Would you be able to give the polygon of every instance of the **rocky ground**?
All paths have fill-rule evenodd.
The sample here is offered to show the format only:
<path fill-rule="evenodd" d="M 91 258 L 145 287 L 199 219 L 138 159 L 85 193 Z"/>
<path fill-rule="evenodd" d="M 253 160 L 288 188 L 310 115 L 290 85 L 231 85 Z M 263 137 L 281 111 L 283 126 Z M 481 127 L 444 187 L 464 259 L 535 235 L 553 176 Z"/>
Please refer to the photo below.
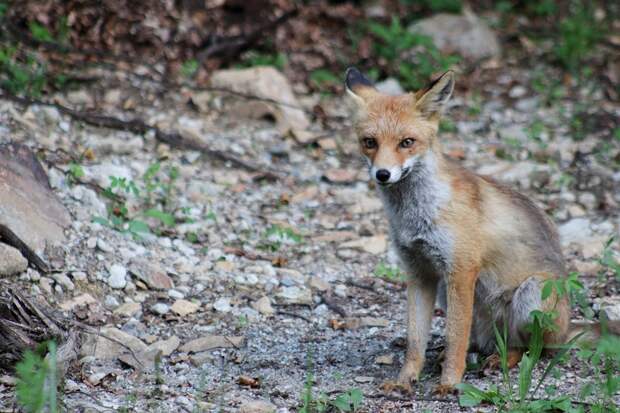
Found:
<path fill-rule="evenodd" d="M 376 276 L 382 269 L 394 275 L 384 212 L 358 154 L 348 118 L 350 108 L 342 96 L 306 96 L 300 86 L 293 93 L 284 77 L 275 94 L 292 105 L 277 106 L 220 93 L 182 88 L 172 90 L 115 72 L 105 74 L 96 86 L 54 96 L 56 102 L 122 117 L 129 113 L 165 130 L 178 130 L 182 135 L 281 175 L 274 180 L 191 150 L 176 149 L 156 140 L 153 133 L 140 134 L 90 126 L 47 106 L 0 101 L 1 142 L 22 142 L 39 154 L 55 193 L 73 217 L 66 233 L 64 265 L 49 274 L 26 266 L 19 254 L 1 270 L 26 291 L 67 315 L 95 328 L 101 334 L 84 334 L 79 358 L 70 365 L 65 378 L 62 400 L 67 411 L 298 411 L 306 383 L 312 378 L 315 399 L 322 393 L 332 398 L 355 387 L 364 395 L 362 411 L 462 411 L 455 396 L 436 398 L 430 393 L 439 376 L 438 354 L 442 347 L 443 314 L 436 312 L 426 370 L 413 398 L 384 394 L 378 385 L 396 376 L 404 354 L 404 291 L 399 281 Z M 620 109 L 602 98 L 594 85 L 572 86 L 582 101 L 600 107 L 616 121 L 615 142 L 607 122 L 597 123 L 576 140 L 571 120 L 576 99 L 561 99 L 549 105 L 544 96 L 532 89 L 532 70 L 489 67 L 486 80 L 476 90 L 457 88 L 441 130 L 445 151 L 471 169 L 507 182 L 535 199 L 556 220 L 571 270 L 578 271 L 588 290 L 587 304 L 595 313 L 620 306 L 618 283 L 601 264 L 602 253 L 618 254 L 617 242 L 604 250 L 605 241 L 619 234 L 620 172 L 617 120 Z M 151 226 L 151 234 L 138 236 L 102 225 L 112 203 L 102 191 L 112 183 L 111 176 L 133 181 L 141 194 L 119 191 L 131 217 L 139 217 Z M 571 359 L 550 379 L 563 393 L 575 395 L 589 379 L 586 367 Z M 155 175 L 163 184 L 152 190 L 153 205 L 163 206 L 176 217 L 171 225 L 141 215 L 147 210 L 145 173 L 158 159 L 162 169 Z M 236 71 L 220 73 L 221 87 L 236 87 L 240 93 L 269 95 L 275 92 L 261 89 L 261 70 L 252 84 L 240 82 Z M 500 375 L 471 369 L 464 380 L 483 387 L 500 382 Z M 6 376 L 0 385 L 0 396 L 5 406 L 13 406 L 13 383 Z M 72 165 L 62 158 L 66 153 L 79 160 Z M 176 168 L 179 176 L 170 180 L 170 168 Z M 574 318 L 583 318 L 582 310 L 575 308 Z M 312 112 L 324 121 L 310 122 Z"/>

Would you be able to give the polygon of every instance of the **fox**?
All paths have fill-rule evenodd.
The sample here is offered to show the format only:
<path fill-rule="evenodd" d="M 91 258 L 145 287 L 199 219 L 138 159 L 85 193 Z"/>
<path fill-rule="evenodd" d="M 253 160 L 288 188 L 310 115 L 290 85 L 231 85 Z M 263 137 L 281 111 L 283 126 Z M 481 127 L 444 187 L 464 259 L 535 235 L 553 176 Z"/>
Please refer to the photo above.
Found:
<path fill-rule="evenodd" d="M 528 197 L 491 178 L 470 171 L 444 154 L 438 134 L 440 117 L 454 90 L 455 74 L 449 70 L 420 91 L 393 96 L 380 93 L 370 80 L 354 67 L 345 72 L 345 90 L 355 103 L 355 114 L 352 121 L 362 154 L 368 163 L 371 180 L 375 182 L 388 219 L 390 237 L 401 267 L 407 275 L 407 348 L 403 364 L 395 384 L 408 392 L 418 379 L 424 363 L 436 298 L 446 310 L 446 344 L 440 380 L 434 391 L 441 394 L 451 393 L 463 377 L 468 349 L 473 348 L 484 354 L 491 354 L 495 347 L 495 327 L 507 332 L 508 362 L 512 367 L 519 362 L 529 338 L 528 326 L 531 322 L 531 311 L 555 311 L 554 327 L 544 333 L 544 346 L 553 347 L 565 343 L 569 334 L 570 306 L 567 299 L 554 294 L 544 300 L 541 293 L 545 281 L 566 276 L 566 268 L 557 230 L 551 219 Z"/>

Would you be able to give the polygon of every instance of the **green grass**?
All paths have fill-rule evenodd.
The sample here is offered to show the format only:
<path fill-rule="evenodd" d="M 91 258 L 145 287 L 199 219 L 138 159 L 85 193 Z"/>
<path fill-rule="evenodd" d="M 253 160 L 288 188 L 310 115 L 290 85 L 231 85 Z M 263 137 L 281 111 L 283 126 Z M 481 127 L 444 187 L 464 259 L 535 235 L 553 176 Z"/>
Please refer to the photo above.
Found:
<path fill-rule="evenodd" d="M 588 412 L 619 412 L 613 400 L 620 390 L 620 379 L 618 375 L 620 368 L 620 338 L 603 333 L 601 340 L 592 348 L 587 342 L 579 342 L 580 350 L 575 354 L 582 363 L 578 368 L 590 371 L 587 382 L 580 391 L 578 397 L 566 394 L 559 394 L 556 387 L 544 384 L 549 376 L 562 377 L 557 368 L 567 360 L 569 351 L 575 347 L 582 334 L 572 338 L 566 345 L 556 348 L 554 357 L 543 367 L 542 351 L 544 333 L 554 328 L 553 320 L 558 315 L 553 311 L 547 312 L 533 311 L 529 331 L 531 336 L 527 350 L 518 365 L 517 383 L 512 383 L 508 367 L 508 352 L 507 333 L 504 328 L 503 335 L 495 326 L 496 347 L 500 360 L 502 379 L 500 385 L 492 384 L 485 390 L 463 382 L 457 386 L 460 391 L 459 402 L 462 407 L 474 407 L 484 403 L 495 406 L 499 411 L 517 413 L 560 412 L 583 413 L 587 410 L 581 402 L 588 396 Z M 582 304 L 584 288 L 576 273 L 572 273 L 566 279 L 549 280 L 544 284 L 541 293 L 541 299 L 547 299 L 568 297 L 572 303 Z M 536 399 L 535 394 L 542 387 L 548 397 Z M 537 366 L 541 366 L 542 373 L 536 381 L 533 373 Z"/>
<path fill-rule="evenodd" d="M 41 413 L 43 412 L 54 413 L 58 412 L 58 388 L 59 384 L 57 375 L 56 356 L 56 345 L 54 341 L 49 341 L 38 346 L 35 351 L 27 350 L 24 354 L 22 360 L 16 364 L 15 368 L 17 379 L 15 392 L 17 401 L 23 410 L 28 413 Z"/>
<path fill-rule="evenodd" d="M 247 67 L 264 66 L 271 66 L 276 68 L 280 70 L 284 69 L 288 61 L 285 54 L 280 52 L 266 53 L 255 50 L 251 50 L 243 54 L 241 60 L 242 61 L 235 66 L 241 68 Z"/>
<path fill-rule="evenodd" d="M 404 282 L 406 279 L 406 275 L 402 272 L 400 270 L 397 266 L 391 266 L 382 261 L 378 263 L 374 271 L 374 275 L 379 278 L 385 279 L 391 281 Z"/>

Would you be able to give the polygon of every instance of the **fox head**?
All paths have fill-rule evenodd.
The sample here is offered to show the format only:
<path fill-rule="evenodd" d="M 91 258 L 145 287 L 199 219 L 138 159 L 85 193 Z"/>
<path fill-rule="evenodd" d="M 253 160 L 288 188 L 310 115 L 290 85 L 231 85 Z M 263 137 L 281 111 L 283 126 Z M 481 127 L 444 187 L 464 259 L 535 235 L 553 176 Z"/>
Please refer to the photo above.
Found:
<path fill-rule="evenodd" d="M 386 95 L 379 92 L 368 79 L 355 68 L 350 68 L 346 71 L 345 80 L 346 90 L 356 103 L 357 107 L 355 126 L 361 149 L 369 164 L 371 178 L 381 185 L 390 185 L 399 182 L 415 170 L 420 168 L 428 159 L 429 153 L 440 151 L 437 136 L 440 115 L 454 88 L 454 73 L 449 70 L 427 87 L 415 93 L 409 93 L 397 96 Z"/>

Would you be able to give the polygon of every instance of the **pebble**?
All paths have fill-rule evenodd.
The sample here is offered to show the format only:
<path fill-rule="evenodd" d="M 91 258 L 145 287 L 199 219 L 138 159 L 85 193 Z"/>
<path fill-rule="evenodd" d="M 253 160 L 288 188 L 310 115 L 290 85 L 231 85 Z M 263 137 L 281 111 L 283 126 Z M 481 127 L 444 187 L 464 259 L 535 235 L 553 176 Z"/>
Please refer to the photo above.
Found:
<path fill-rule="evenodd" d="M 178 300 L 178 299 L 182 299 L 186 296 L 183 293 L 175 289 L 172 289 L 168 290 L 168 296 L 173 299 Z"/>
<path fill-rule="evenodd" d="M 109 270 L 109 276 L 107 282 L 109 286 L 115 289 L 120 289 L 124 288 L 127 284 L 126 276 L 127 272 L 126 268 L 119 264 L 113 264 Z"/>
<path fill-rule="evenodd" d="M 215 310 L 220 312 L 227 313 L 231 311 L 232 309 L 230 301 L 230 298 L 225 297 L 221 297 L 214 302 L 213 307 Z"/>
<path fill-rule="evenodd" d="M 168 313 L 170 310 L 170 306 L 164 303 L 159 303 L 152 305 L 150 309 L 155 313 L 160 315 L 164 315 Z"/>
<path fill-rule="evenodd" d="M 105 298 L 104 303 L 105 307 L 108 308 L 112 309 L 117 308 L 120 304 L 118 300 L 115 296 L 111 295 L 107 295 Z"/>

